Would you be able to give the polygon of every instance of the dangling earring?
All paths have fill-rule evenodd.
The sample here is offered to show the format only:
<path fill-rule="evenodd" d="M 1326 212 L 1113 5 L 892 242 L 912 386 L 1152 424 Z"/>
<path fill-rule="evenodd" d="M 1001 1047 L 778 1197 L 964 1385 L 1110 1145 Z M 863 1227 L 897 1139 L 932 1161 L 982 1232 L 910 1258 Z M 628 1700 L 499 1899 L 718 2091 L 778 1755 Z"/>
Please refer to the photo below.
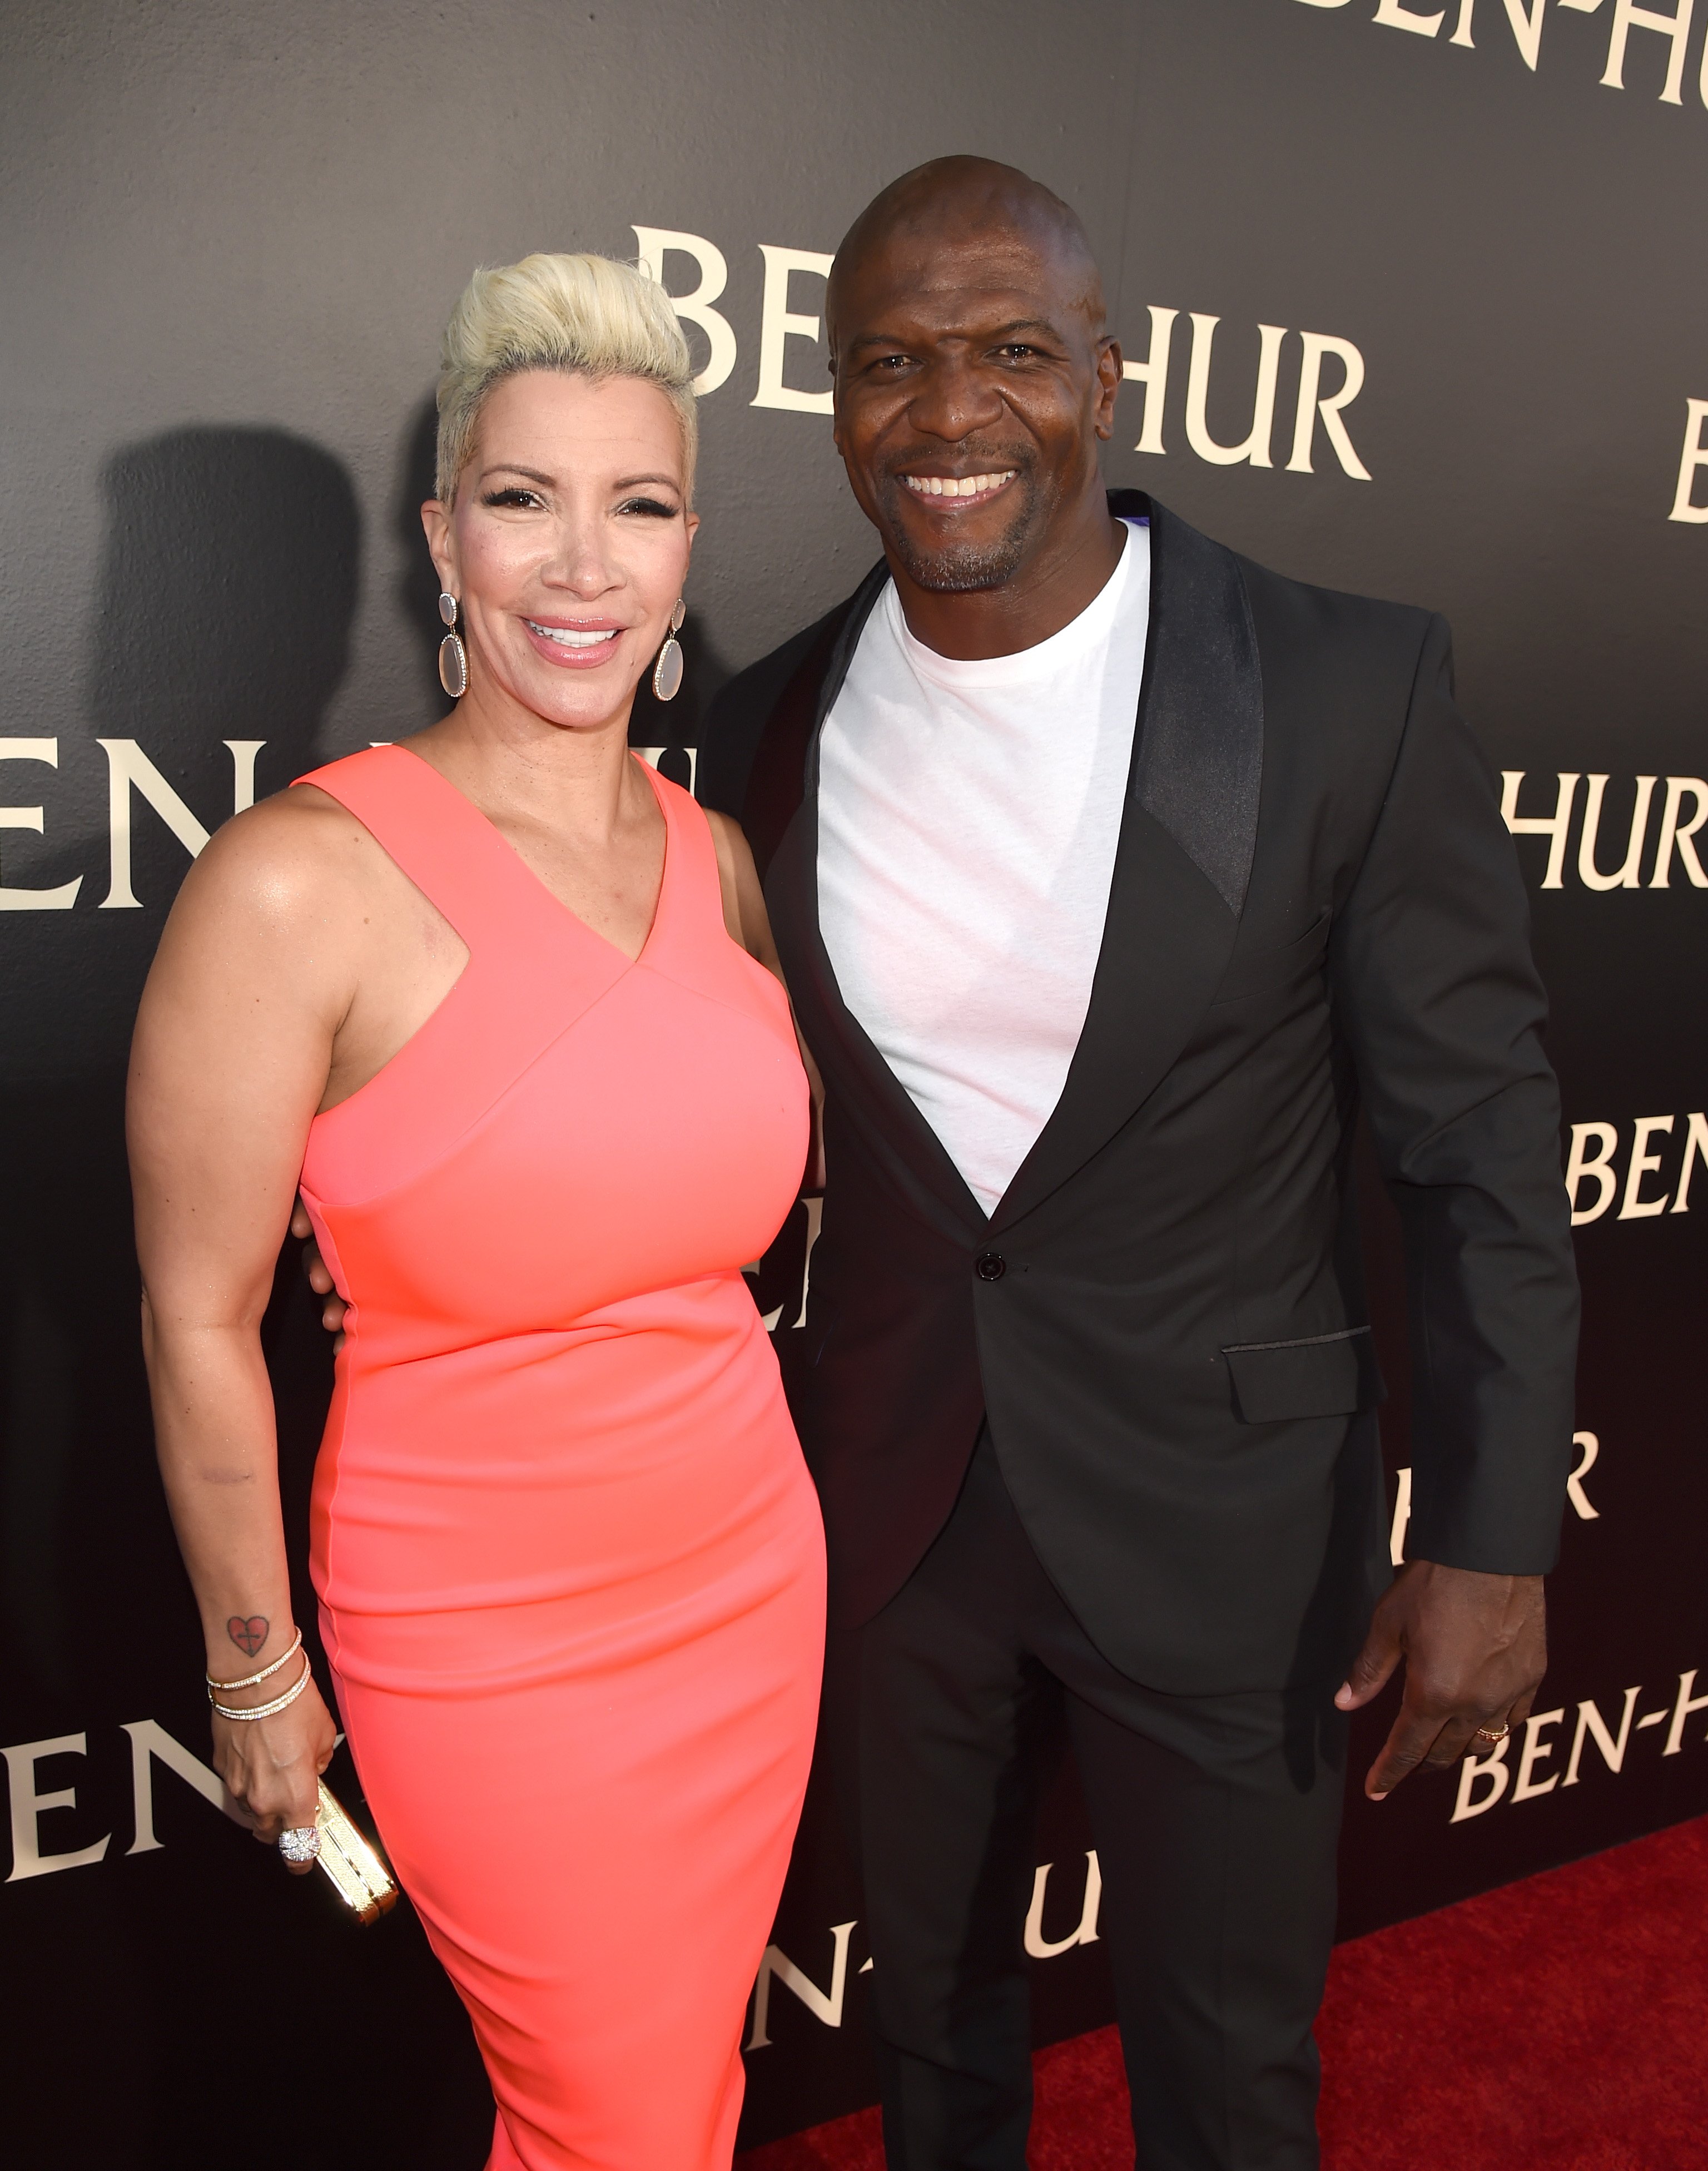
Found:
<path fill-rule="evenodd" d="M 455 631 L 458 608 L 456 598 L 442 591 L 438 599 L 440 616 L 448 630 L 438 648 L 438 669 L 442 685 L 448 696 L 458 700 L 466 692 L 468 678 L 467 651 L 461 636 Z"/>
<path fill-rule="evenodd" d="M 679 597 L 671 614 L 670 632 L 659 653 L 652 676 L 652 685 L 655 694 L 661 702 L 667 702 L 675 698 L 681 687 L 683 673 L 683 650 L 675 637 L 685 618 L 685 605 Z"/>

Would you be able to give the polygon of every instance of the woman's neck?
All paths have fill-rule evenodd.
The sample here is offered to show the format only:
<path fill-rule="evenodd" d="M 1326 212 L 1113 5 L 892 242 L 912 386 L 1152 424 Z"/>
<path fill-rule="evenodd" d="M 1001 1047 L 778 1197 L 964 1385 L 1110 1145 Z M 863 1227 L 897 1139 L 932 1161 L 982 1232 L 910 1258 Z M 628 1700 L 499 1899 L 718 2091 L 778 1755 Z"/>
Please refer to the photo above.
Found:
<path fill-rule="evenodd" d="M 482 703 L 472 689 L 451 714 L 410 740 L 408 744 L 492 818 L 577 835 L 591 841 L 608 841 L 639 812 L 651 812 L 651 797 L 628 755 L 627 737 L 631 701 L 598 724 L 554 725 L 511 702 Z"/>

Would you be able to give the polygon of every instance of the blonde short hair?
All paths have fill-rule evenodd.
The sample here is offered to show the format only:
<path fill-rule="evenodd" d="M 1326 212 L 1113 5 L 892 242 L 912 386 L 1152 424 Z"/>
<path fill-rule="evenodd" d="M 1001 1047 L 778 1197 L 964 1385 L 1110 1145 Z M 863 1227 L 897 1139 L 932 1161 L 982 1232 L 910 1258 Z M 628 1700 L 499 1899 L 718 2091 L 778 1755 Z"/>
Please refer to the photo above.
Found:
<path fill-rule="evenodd" d="M 691 493 L 697 448 L 697 417 L 688 349 L 672 304 L 659 284 L 634 266 L 602 255 L 535 253 L 510 266 L 477 269 L 457 304 L 442 337 L 437 389 L 436 495 L 448 507 L 469 453 L 481 406 L 494 384 L 505 376 L 527 369 L 550 369 L 594 378 L 634 377 L 658 385 L 676 407 L 680 423 L 685 478 Z"/>

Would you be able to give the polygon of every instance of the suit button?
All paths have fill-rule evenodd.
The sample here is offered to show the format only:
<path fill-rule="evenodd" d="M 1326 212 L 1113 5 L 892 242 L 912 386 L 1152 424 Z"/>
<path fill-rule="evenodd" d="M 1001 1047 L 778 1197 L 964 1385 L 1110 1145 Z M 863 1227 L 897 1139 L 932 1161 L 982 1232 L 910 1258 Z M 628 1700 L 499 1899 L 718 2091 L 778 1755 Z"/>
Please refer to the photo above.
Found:
<path fill-rule="evenodd" d="M 987 1251 L 978 1255 L 975 1262 L 975 1273 L 981 1280 L 993 1282 L 1001 1279 L 1006 1273 L 1006 1262 L 1002 1254 L 994 1251 Z"/>

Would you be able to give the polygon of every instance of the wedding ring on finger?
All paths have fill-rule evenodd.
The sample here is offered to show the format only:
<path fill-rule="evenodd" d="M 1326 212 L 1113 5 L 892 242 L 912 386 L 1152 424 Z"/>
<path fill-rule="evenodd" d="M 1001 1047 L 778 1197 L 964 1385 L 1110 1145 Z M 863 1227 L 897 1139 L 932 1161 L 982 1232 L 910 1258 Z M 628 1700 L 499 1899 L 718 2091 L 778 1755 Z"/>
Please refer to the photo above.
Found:
<path fill-rule="evenodd" d="M 286 1863 L 297 1864 L 312 1863 L 319 1858 L 321 1850 L 321 1833 L 316 1825 L 305 1827 L 288 1828 L 281 1833 L 276 1843 L 281 1856 Z"/>
<path fill-rule="evenodd" d="M 1511 1730 L 1509 1723 L 1504 1723 L 1496 1730 L 1485 1727 L 1477 1729 L 1474 1739 L 1494 1747 L 1508 1737 Z"/>

